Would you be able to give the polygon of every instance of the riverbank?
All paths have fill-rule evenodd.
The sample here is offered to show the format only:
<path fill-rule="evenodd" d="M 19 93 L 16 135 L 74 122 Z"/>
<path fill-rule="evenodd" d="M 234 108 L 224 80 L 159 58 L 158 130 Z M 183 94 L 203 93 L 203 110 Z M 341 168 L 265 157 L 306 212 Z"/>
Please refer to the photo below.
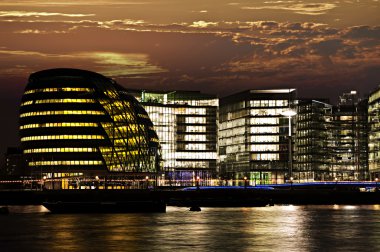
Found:
<path fill-rule="evenodd" d="M 369 185 L 364 186 L 324 184 L 323 186 L 300 186 L 292 185 L 273 187 L 269 186 L 257 187 L 194 187 L 178 189 L 179 188 L 164 188 L 152 190 L 47 190 L 43 191 L 7 190 L 0 191 L 0 205 L 40 205 L 45 202 L 137 202 L 135 203 L 144 202 L 161 203 L 170 206 L 179 206 L 186 207 L 197 206 L 201 207 L 205 206 L 214 207 L 262 206 L 278 204 L 307 205 L 327 205 L 338 204 L 351 205 L 374 204 L 380 204 L 380 193 L 377 187 Z"/>

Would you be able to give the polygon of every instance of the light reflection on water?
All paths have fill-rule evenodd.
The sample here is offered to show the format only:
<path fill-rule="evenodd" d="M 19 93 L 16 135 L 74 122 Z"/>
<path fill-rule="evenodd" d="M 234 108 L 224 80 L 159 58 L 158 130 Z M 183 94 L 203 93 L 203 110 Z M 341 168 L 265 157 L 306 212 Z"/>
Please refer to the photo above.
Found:
<path fill-rule="evenodd" d="M 380 205 L 362 206 L 335 206 L 278 206 L 258 208 L 203 208 L 201 212 L 191 212 L 186 208 L 167 207 L 167 213 L 145 214 L 66 214 L 58 215 L 46 213 L 46 209 L 38 206 L 16 207 L 11 207 L 11 215 L 0 215 L 0 251 L 11 251 L 87 251 L 92 250 L 101 251 L 167 251 L 172 250 L 183 251 L 313 251 L 380 251 Z"/>

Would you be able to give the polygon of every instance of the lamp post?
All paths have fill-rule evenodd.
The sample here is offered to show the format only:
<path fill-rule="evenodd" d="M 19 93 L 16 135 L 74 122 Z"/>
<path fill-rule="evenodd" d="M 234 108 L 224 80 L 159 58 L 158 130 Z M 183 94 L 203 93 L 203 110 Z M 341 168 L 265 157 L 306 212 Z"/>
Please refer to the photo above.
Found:
<path fill-rule="evenodd" d="M 293 177 L 290 177 L 290 187 L 292 191 L 293 188 Z"/>
<path fill-rule="evenodd" d="M 41 182 L 41 192 L 43 190 L 45 186 L 45 182 L 47 178 L 47 176 L 43 176 Z"/>
<path fill-rule="evenodd" d="M 281 114 L 284 116 L 288 117 L 288 124 L 289 122 L 288 129 L 288 146 L 289 154 L 288 152 L 289 158 L 288 156 L 289 161 L 288 166 L 289 164 L 288 170 L 289 168 L 289 177 L 291 178 L 293 177 L 293 173 L 292 170 L 293 166 L 292 145 L 292 127 L 291 122 L 292 116 L 294 116 L 297 114 L 296 111 L 290 109 L 283 111 Z"/>
<path fill-rule="evenodd" d="M 99 180 L 100 180 L 99 176 L 95 176 L 95 189 L 99 189 Z"/>
<path fill-rule="evenodd" d="M 197 190 L 199 190 L 200 184 L 200 178 L 198 175 L 196 178 L 196 186 Z"/>
<path fill-rule="evenodd" d="M 376 176 L 375 180 L 376 184 L 376 188 L 377 190 L 378 182 L 378 178 Z"/>
<path fill-rule="evenodd" d="M 146 183 L 146 189 L 149 189 L 149 176 L 147 176 L 145 177 Z"/>
<path fill-rule="evenodd" d="M 247 186 L 247 181 L 248 183 L 247 178 L 245 175 L 244 180 L 244 187 L 246 190 Z"/>

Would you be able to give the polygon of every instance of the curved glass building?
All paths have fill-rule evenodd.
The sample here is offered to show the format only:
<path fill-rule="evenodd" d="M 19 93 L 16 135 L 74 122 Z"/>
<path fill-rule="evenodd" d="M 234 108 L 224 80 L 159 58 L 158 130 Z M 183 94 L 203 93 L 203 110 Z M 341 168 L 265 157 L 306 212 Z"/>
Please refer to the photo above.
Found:
<path fill-rule="evenodd" d="M 94 72 L 74 69 L 50 69 L 31 74 L 23 96 L 20 111 L 20 127 L 21 145 L 29 168 L 36 173 L 48 174 L 54 177 L 65 177 L 78 175 L 89 176 L 149 172 L 159 171 L 160 149 L 159 142 L 152 123 L 144 109 L 134 97 L 130 95 L 120 86 L 112 80 Z"/>

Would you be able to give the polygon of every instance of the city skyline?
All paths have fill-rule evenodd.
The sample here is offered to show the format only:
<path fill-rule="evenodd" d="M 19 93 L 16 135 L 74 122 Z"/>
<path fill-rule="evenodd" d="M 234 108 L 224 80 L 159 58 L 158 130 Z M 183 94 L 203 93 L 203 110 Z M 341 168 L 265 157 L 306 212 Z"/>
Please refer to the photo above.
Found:
<path fill-rule="evenodd" d="M 54 1 L 0 1 L 0 17 L 1 27 L 0 50 L 1 112 L 5 119 L 1 128 L 2 154 L 7 146 L 15 146 L 18 142 L 17 129 L 18 108 L 29 74 L 44 69 L 60 67 L 72 67 L 95 71 L 114 79 L 127 88 L 137 88 L 175 90 L 197 90 L 222 96 L 248 89 L 271 88 L 297 88 L 301 97 L 326 97 L 333 99 L 346 90 L 356 89 L 363 95 L 370 92 L 379 84 L 380 74 L 380 33 L 378 11 L 379 1 L 347 1 L 343 2 L 315 1 L 154 1 L 145 2 L 133 1 L 113 1 L 84 1 L 76 2 Z"/>

